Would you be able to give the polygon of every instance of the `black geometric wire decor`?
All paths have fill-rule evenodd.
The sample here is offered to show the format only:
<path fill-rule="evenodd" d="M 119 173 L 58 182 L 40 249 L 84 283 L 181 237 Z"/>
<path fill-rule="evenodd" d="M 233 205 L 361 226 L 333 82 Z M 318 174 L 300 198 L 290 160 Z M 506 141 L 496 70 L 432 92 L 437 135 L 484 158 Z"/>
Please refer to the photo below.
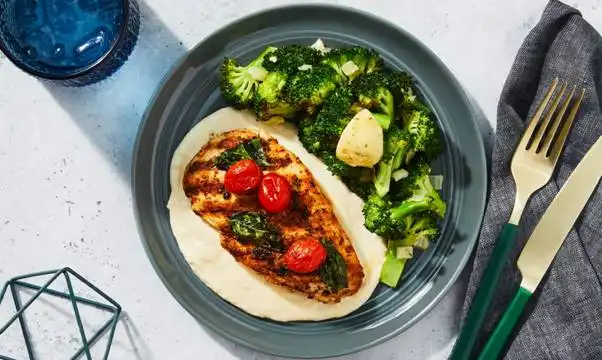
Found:
<path fill-rule="evenodd" d="M 83 345 L 70 359 L 77 359 L 84 355 L 87 360 L 92 360 L 90 349 L 108 331 L 108 339 L 102 360 L 107 360 L 109 354 L 115 331 L 121 312 L 121 306 L 106 294 L 69 267 L 58 270 L 46 271 L 23 275 L 15 277 L 7 282 L 0 293 L 0 306 L 9 290 L 15 305 L 16 312 L 0 330 L 0 337 L 15 321 L 19 321 L 26 349 L 30 360 L 36 360 L 30 334 L 25 322 L 23 313 L 43 294 L 49 295 L 68 300 L 71 302 L 81 340 Z M 85 304 L 113 314 L 111 318 L 88 339 L 86 336 L 78 304 Z M 72 284 L 71 277 L 75 278 L 108 302 L 103 303 L 75 295 Z M 24 304 L 20 299 L 17 291 L 19 287 L 36 291 L 35 295 Z M 67 292 L 58 291 L 49 288 L 51 284 L 63 275 L 67 286 Z M 44 285 L 40 286 L 26 281 L 35 277 L 53 275 Z M 18 360 L 3 354 L 0 354 L 0 360 Z"/>

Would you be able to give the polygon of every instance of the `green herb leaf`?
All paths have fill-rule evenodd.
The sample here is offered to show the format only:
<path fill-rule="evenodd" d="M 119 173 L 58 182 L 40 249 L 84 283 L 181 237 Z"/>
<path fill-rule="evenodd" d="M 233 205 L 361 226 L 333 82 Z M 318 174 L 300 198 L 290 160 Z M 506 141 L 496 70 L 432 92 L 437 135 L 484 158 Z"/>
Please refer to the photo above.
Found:
<path fill-rule="evenodd" d="M 222 170 L 226 170 L 232 165 L 238 161 L 242 160 L 253 159 L 245 148 L 243 144 L 239 144 L 239 145 L 231 149 L 225 151 L 221 153 L 218 157 L 215 162 L 217 168 Z"/>
<path fill-rule="evenodd" d="M 244 142 L 233 148 L 222 152 L 217 158 L 215 163 L 218 169 L 227 170 L 230 166 L 238 161 L 251 159 L 255 161 L 260 167 L 264 168 L 270 165 L 264 151 L 260 140 L 256 138 L 251 140 Z"/>
<path fill-rule="evenodd" d="M 276 250 L 281 251 L 283 247 L 278 231 L 272 226 L 262 214 L 253 212 L 240 212 L 233 214 L 230 218 L 230 225 L 232 230 L 239 240 L 246 241 L 251 241 L 257 245 Z"/>
<path fill-rule="evenodd" d="M 331 241 L 327 239 L 322 239 L 321 242 L 325 246 L 327 253 L 326 261 L 325 262 L 320 269 L 320 276 L 323 282 L 324 282 L 333 290 L 337 291 L 348 286 L 347 277 L 347 266 L 344 259 L 336 249 Z"/>
<path fill-rule="evenodd" d="M 265 154 L 262 144 L 260 140 L 256 138 L 245 143 L 245 148 L 251 156 L 260 167 L 266 167 L 270 165 Z"/>

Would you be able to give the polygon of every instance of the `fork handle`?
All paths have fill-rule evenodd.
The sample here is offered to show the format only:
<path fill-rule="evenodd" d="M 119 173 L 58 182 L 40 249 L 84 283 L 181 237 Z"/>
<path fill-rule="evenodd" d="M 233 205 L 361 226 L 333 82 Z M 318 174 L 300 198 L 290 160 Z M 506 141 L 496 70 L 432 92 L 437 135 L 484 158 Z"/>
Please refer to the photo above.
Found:
<path fill-rule="evenodd" d="M 508 339 L 514 328 L 517 322 L 520 318 L 526 305 L 532 294 L 531 292 L 524 288 L 520 287 L 489 339 L 479 356 L 478 360 L 492 360 L 497 359 L 504 348 Z"/>
<path fill-rule="evenodd" d="M 509 254 L 513 247 L 518 227 L 513 224 L 508 223 L 503 226 L 493 251 L 466 319 L 463 325 L 449 360 L 468 360 L 471 356 L 472 350 L 477 338 L 483 322 L 495 293 L 500 277 Z"/>

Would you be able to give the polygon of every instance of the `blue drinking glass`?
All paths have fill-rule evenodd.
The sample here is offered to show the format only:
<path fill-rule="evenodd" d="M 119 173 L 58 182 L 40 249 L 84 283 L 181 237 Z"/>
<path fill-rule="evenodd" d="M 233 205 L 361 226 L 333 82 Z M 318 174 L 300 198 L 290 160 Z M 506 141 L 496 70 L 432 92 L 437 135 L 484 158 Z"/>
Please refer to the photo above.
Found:
<path fill-rule="evenodd" d="M 132 51 L 138 38 L 140 23 L 140 15 L 138 3 L 134 0 L 0 0 L 0 50 L 17 66 L 24 71 L 40 79 L 66 86 L 81 86 L 101 81 L 114 73 L 125 63 Z"/>

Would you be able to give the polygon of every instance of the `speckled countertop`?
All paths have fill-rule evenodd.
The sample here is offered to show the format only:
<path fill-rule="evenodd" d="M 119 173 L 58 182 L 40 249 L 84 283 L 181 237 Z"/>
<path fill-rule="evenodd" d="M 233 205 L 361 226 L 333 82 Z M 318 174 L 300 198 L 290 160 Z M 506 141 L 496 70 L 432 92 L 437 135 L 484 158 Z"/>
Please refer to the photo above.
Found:
<path fill-rule="evenodd" d="M 129 184 L 132 145 L 142 113 L 158 82 L 176 59 L 197 42 L 229 21 L 264 7 L 283 4 L 279 1 L 235 0 L 227 1 L 211 0 L 189 1 L 148 0 L 142 4 L 143 24 L 140 40 L 129 62 L 115 77 L 101 84 L 77 90 L 47 87 L 19 71 L 0 56 L 0 284 L 15 275 L 36 271 L 71 266 L 119 301 L 126 312 L 117 329 L 111 359 L 162 359 L 270 360 L 274 358 L 242 348 L 212 334 L 199 325 L 171 296 L 156 275 L 144 251 L 136 229 Z M 338 2 L 367 10 L 396 23 L 414 34 L 435 52 L 456 75 L 483 113 L 484 132 L 495 123 L 497 98 L 516 51 L 546 4 L 544 0 L 473 1 L 463 0 L 386 1 L 351 0 Z M 416 325 L 391 341 L 343 359 L 379 360 L 384 359 L 444 359 L 454 341 L 465 283 L 461 279 L 440 303 Z M 31 330 L 39 344 L 40 359 L 64 359 L 66 350 L 77 346 L 77 335 L 66 324 L 73 324 L 73 319 L 52 311 L 59 306 L 47 301 L 32 310 Z M 17 332 L 9 331 L 0 337 L 0 353 L 23 359 L 27 358 Z M 599 1 L 580 1 L 571 4 L 582 10 L 591 24 L 602 23 Z M 0 324 L 8 317 L 12 304 L 7 303 L 0 310 Z M 101 317 L 92 314 L 93 322 Z"/>

